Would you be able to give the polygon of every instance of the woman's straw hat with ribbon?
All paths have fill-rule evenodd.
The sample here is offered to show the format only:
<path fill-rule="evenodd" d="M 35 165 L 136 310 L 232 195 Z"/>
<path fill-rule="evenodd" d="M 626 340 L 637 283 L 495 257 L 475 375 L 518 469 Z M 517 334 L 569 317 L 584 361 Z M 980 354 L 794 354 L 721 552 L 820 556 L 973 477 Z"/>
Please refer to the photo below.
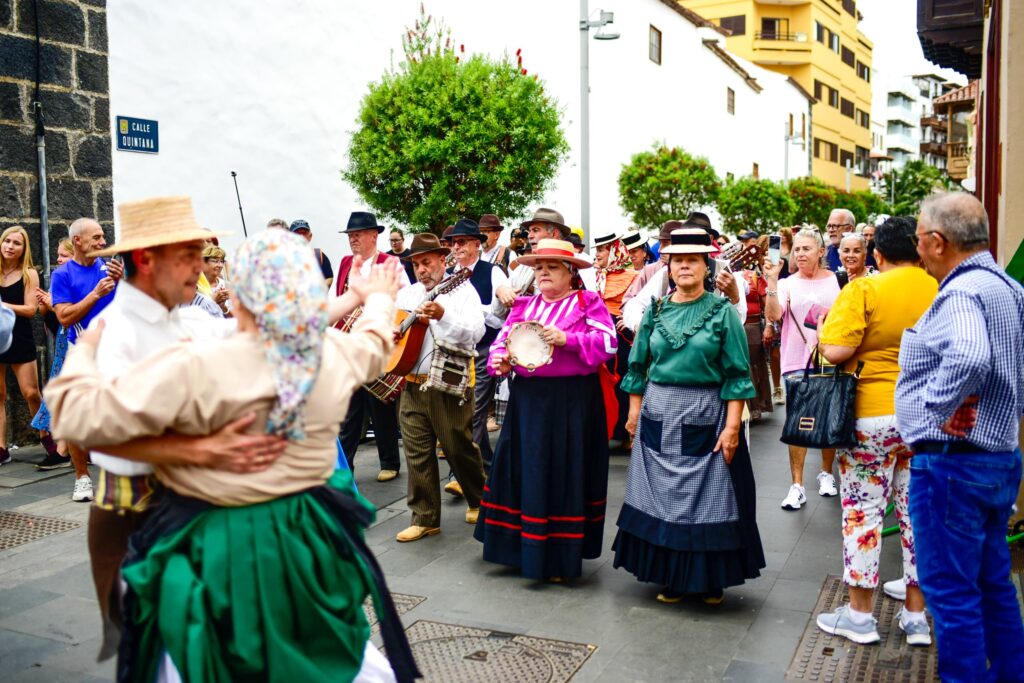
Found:
<path fill-rule="evenodd" d="M 89 257 L 104 256 L 165 245 L 222 237 L 232 233 L 215 233 L 200 226 L 195 217 L 190 196 L 169 196 L 122 203 L 118 207 L 120 219 L 120 240 L 115 244 L 102 250 L 90 253 Z"/>
<path fill-rule="evenodd" d="M 555 260 L 564 262 L 572 265 L 579 269 L 584 269 L 592 267 L 592 263 L 578 257 L 571 243 L 567 241 L 554 239 L 541 239 L 533 251 L 516 259 L 524 265 L 534 266 L 538 261 L 547 260 Z"/>

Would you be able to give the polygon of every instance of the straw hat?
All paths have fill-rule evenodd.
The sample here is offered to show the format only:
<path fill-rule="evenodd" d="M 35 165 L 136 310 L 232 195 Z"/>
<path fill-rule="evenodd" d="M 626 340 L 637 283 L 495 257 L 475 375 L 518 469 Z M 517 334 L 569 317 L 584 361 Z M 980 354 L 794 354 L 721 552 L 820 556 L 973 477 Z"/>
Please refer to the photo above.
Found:
<path fill-rule="evenodd" d="M 118 208 L 120 217 L 121 239 L 112 246 L 89 254 L 90 257 L 105 256 L 158 246 L 222 237 L 232 233 L 214 233 L 200 226 L 195 217 L 190 196 L 170 196 L 121 203 Z"/>
<path fill-rule="evenodd" d="M 702 227 L 677 229 L 671 233 L 671 244 L 661 249 L 661 254 L 709 254 L 717 251 L 717 247 L 713 246 L 711 242 L 711 235 Z"/>
<path fill-rule="evenodd" d="M 535 249 L 530 253 L 520 256 L 517 260 L 524 265 L 532 266 L 541 260 L 559 260 L 570 264 L 579 269 L 592 268 L 592 263 L 578 257 L 572 244 L 566 240 L 548 239 L 541 239 Z"/>

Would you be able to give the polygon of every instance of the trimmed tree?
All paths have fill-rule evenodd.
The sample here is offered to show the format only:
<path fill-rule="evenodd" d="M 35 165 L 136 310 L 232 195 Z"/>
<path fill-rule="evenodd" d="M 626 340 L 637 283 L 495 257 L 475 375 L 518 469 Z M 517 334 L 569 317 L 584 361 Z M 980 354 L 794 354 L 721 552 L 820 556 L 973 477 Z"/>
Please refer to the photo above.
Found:
<path fill-rule="evenodd" d="M 722 183 L 707 158 L 691 156 L 684 149 L 656 144 L 651 151 L 642 152 L 633 156 L 628 164 L 623 165 L 619 178 L 620 205 L 638 227 L 656 231 L 665 221 L 673 219 L 684 219 L 690 211 L 713 204 Z"/>
<path fill-rule="evenodd" d="M 795 217 L 797 222 L 812 223 L 823 229 L 827 222 L 828 216 L 832 209 L 836 207 L 836 199 L 837 191 L 817 178 L 806 176 L 790 180 L 787 187 L 796 208 Z"/>
<path fill-rule="evenodd" d="M 796 206 L 787 189 L 782 183 L 764 179 L 757 179 L 747 176 L 724 184 L 718 193 L 717 208 L 722 218 L 724 231 L 735 234 L 747 230 L 752 230 L 764 234 L 776 231 L 779 227 L 793 224 Z"/>
<path fill-rule="evenodd" d="M 348 151 L 349 164 L 342 174 L 380 218 L 397 222 L 417 231 L 441 231 L 461 216 L 476 217 L 487 212 L 510 218 L 524 215 L 528 206 L 541 200 L 568 151 L 557 102 L 545 92 L 544 83 L 522 67 L 522 53 L 496 61 L 480 55 L 467 56 L 451 39 L 450 31 L 422 12 L 419 20 L 402 38 L 406 60 L 370 86 L 362 104 Z"/>

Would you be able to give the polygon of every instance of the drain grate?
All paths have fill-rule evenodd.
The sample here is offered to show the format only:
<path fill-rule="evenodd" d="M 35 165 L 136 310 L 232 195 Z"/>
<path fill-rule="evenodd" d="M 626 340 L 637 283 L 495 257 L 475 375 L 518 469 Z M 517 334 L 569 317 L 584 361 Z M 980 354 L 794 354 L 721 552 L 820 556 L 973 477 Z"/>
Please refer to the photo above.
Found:
<path fill-rule="evenodd" d="M 426 681 L 450 683 L 477 683 L 482 680 L 491 683 L 518 683 L 525 681 L 540 683 L 563 683 L 570 680 L 597 648 L 595 645 L 582 644 L 436 622 L 421 620 L 411 625 L 406 631 L 413 653 Z"/>
<path fill-rule="evenodd" d="M 395 593 L 391 593 L 391 597 L 399 617 L 413 609 L 426 600 L 426 597 L 407 594 Z M 368 598 L 363 606 L 364 611 L 371 627 L 371 633 L 375 633 L 379 632 L 379 623 L 372 604 L 372 598 Z"/>
<path fill-rule="evenodd" d="M 0 511 L 0 551 L 8 549 L 51 535 L 67 531 L 79 527 L 79 523 L 69 520 L 32 515 L 8 511 Z"/>
<path fill-rule="evenodd" d="M 846 601 L 846 591 L 841 577 L 831 574 L 826 579 L 818 600 L 786 675 L 786 681 L 814 681 L 837 682 L 870 681 L 874 683 L 912 683 L 938 681 L 936 646 L 911 648 L 906 644 L 904 635 L 896 623 L 902 602 L 885 597 L 881 590 L 877 591 L 873 611 L 878 617 L 878 630 L 881 640 L 877 645 L 857 645 L 842 637 L 830 635 L 818 629 L 814 620 L 818 614 L 835 610 Z"/>

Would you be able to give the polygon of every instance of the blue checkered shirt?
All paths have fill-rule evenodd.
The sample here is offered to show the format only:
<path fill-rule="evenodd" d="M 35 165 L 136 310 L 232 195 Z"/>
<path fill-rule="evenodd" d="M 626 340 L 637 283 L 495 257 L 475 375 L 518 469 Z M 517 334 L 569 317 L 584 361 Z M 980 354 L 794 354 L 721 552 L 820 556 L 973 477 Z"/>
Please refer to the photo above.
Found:
<path fill-rule="evenodd" d="M 939 429 L 969 395 L 977 394 L 979 398 L 977 425 L 968 432 L 967 441 L 988 451 L 1010 451 L 1018 446 L 1019 419 L 1024 412 L 1024 289 L 1003 272 L 986 250 L 970 256 L 950 272 L 940 285 L 938 296 L 916 325 L 904 332 L 899 357 L 901 371 L 895 391 L 896 412 L 901 434 L 907 443 L 954 440 Z"/>

